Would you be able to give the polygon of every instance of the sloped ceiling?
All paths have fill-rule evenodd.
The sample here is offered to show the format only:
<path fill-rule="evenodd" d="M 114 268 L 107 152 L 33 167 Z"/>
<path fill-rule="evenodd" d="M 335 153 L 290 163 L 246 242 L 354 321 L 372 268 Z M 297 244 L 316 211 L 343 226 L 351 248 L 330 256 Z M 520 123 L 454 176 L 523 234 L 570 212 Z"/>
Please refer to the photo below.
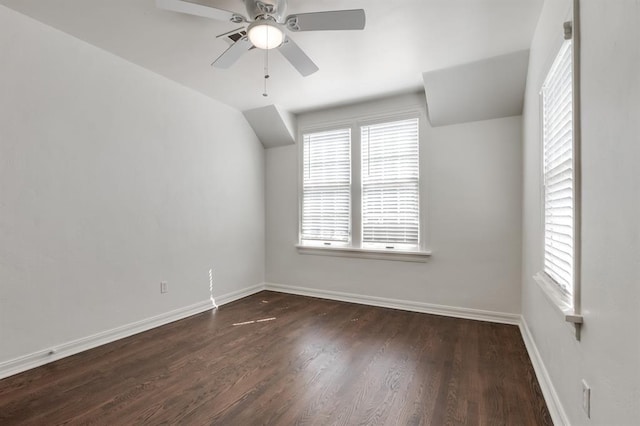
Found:
<path fill-rule="evenodd" d="M 427 98 L 428 114 L 432 126 L 439 126 L 513 116 L 522 114 L 528 64 L 529 50 L 521 51 L 443 69 L 423 73 L 424 87 Z"/>
<path fill-rule="evenodd" d="M 270 148 L 287 145 L 294 144 L 296 137 L 296 131 L 295 118 L 292 114 L 285 111 L 274 105 L 261 107 L 245 111 L 243 113 L 245 117 L 262 143 L 265 148 Z"/>

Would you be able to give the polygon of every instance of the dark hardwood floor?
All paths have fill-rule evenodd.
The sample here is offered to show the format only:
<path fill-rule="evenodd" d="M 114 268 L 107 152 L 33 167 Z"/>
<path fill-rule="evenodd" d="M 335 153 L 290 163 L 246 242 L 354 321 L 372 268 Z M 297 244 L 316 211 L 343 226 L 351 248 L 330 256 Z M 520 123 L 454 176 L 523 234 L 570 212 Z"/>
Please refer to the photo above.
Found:
<path fill-rule="evenodd" d="M 0 381 L 0 425 L 96 424 L 101 425 L 174 424 L 189 425 L 303 425 L 548 425 L 552 424 L 517 326 L 512 326 L 443 317 L 269 292 L 261 292 L 223 307 L 127 338 Z"/>

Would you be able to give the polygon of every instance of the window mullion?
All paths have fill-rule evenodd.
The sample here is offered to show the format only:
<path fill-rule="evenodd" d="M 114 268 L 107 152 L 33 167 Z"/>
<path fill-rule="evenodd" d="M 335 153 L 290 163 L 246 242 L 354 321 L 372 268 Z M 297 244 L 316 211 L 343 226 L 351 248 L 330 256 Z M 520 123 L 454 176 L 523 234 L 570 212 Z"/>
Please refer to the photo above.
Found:
<path fill-rule="evenodd" d="M 351 243 L 353 247 L 362 247 L 362 194 L 361 187 L 362 171 L 360 166 L 361 162 L 361 137 L 358 124 L 352 125 L 352 147 L 351 154 L 352 164 L 351 162 L 352 178 L 351 183 L 352 187 L 351 192 L 352 196 L 351 215 L 352 227 L 351 225 L 352 238 Z"/>

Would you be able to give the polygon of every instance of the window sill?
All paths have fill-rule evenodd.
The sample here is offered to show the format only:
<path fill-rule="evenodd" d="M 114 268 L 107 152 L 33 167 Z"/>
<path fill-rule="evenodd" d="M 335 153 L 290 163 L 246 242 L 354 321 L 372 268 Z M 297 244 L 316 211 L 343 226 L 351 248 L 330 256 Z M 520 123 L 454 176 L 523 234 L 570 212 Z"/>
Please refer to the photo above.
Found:
<path fill-rule="evenodd" d="M 574 308 L 571 296 L 563 292 L 559 289 L 557 284 L 552 281 L 544 272 L 538 272 L 533 277 L 536 282 L 553 307 L 562 315 L 565 321 L 573 325 L 576 337 L 579 339 L 579 328 L 583 321 L 583 316 L 577 313 Z"/>
<path fill-rule="evenodd" d="M 357 248 L 351 247 L 324 247 L 316 246 L 296 245 L 298 253 L 308 255 L 319 255 L 368 259 L 387 260 L 411 262 L 426 262 L 431 255 L 431 251 L 415 251 L 399 250 L 395 251 Z"/>

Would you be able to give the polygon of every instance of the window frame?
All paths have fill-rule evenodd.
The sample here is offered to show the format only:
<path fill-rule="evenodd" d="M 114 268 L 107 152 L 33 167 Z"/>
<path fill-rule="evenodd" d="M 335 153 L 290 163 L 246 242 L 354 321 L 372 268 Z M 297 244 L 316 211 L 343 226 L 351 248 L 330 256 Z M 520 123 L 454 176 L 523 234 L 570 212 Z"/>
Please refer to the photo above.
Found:
<path fill-rule="evenodd" d="M 360 197 L 359 201 L 360 209 L 360 247 L 364 249 L 402 251 L 419 251 L 422 247 L 422 229 L 423 221 L 421 215 L 422 211 L 421 206 L 421 173 L 420 160 L 422 156 L 420 148 L 420 138 L 421 134 L 420 127 L 420 118 L 418 115 L 414 116 L 409 115 L 402 118 L 397 118 L 390 120 L 377 120 L 374 122 L 366 122 L 368 123 L 359 122 L 357 129 L 359 133 L 359 144 L 360 160 L 359 164 L 360 180 Z M 362 156 L 363 152 L 362 129 L 365 127 L 404 121 L 417 119 L 418 141 L 418 226 L 418 243 L 415 245 L 409 245 L 401 243 L 396 243 L 394 248 L 388 249 L 382 246 L 394 243 L 381 243 L 365 242 L 363 237 L 364 229 L 364 213 L 361 208 L 364 206 L 362 192 L 364 188 L 364 183 L 362 178 L 363 166 L 363 161 Z"/>
<path fill-rule="evenodd" d="M 301 134 L 300 143 L 301 147 L 300 174 L 299 209 L 299 217 L 298 242 L 302 245 L 303 210 L 304 198 L 304 136 L 308 134 L 316 134 L 328 132 L 334 132 L 348 130 L 350 139 L 350 170 L 352 176 L 353 161 L 351 157 L 353 153 L 353 130 L 348 126 L 339 126 L 328 129 L 318 130 L 310 132 L 305 132 Z M 353 219 L 353 205 L 352 190 L 353 184 L 351 176 L 349 195 L 349 230 L 346 242 L 335 241 L 331 241 L 330 247 L 347 247 L 351 246 L 352 239 Z M 322 240 L 305 240 L 305 246 L 314 247 L 324 247 L 326 242 Z"/>
<path fill-rule="evenodd" d="M 298 253 L 303 254 L 353 257 L 358 258 L 388 260 L 396 260 L 414 262 L 425 262 L 432 253 L 427 247 L 425 188 L 426 190 L 426 176 L 424 156 L 426 155 L 425 142 L 426 111 L 422 108 L 412 107 L 388 113 L 356 115 L 340 120 L 334 120 L 298 128 L 298 233 L 296 246 Z M 397 121 L 417 117 L 419 137 L 418 144 L 419 168 L 419 207 L 420 211 L 419 234 L 419 241 L 415 249 L 387 249 L 368 247 L 363 247 L 362 240 L 362 217 L 361 144 L 361 127 L 365 126 Z M 351 226 L 349 243 L 344 245 L 302 244 L 301 235 L 303 200 L 304 138 L 305 134 L 342 129 L 351 128 Z"/>
<path fill-rule="evenodd" d="M 558 43 L 545 69 L 546 71 L 539 90 L 539 134 L 540 212 L 540 269 L 533 277 L 543 293 L 551 303 L 563 316 L 565 321 L 570 324 L 576 339 L 580 340 L 580 325 L 584 322 L 580 310 L 581 237 L 581 156 L 580 144 L 581 140 L 580 105 L 580 43 L 576 16 L 574 11 L 573 20 L 564 23 L 564 32 L 565 36 L 561 43 Z M 573 200 L 573 274 L 572 290 L 570 293 L 564 290 L 561 284 L 557 282 L 545 272 L 545 241 L 546 235 L 545 212 L 546 206 L 544 132 L 544 109 L 543 88 L 556 61 L 564 48 L 567 41 L 572 43 L 571 49 L 572 105 L 572 136 Z"/>

